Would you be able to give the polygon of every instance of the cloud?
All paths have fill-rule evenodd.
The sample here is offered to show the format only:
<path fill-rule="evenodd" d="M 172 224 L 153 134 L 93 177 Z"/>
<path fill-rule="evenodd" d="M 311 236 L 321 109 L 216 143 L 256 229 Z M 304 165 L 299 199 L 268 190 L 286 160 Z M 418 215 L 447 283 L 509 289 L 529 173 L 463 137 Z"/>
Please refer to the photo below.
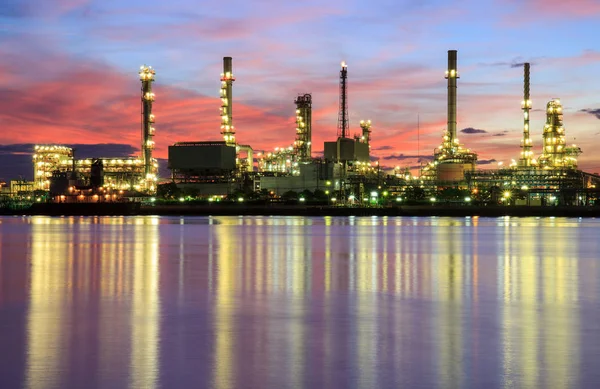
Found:
<path fill-rule="evenodd" d="M 531 21 L 530 15 L 540 15 L 545 18 L 558 19 L 564 20 L 569 19 L 592 18 L 600 14 L 600 3 L 596 0 L 578 0 L 575 2 L 570 2 L 562 0 L 497 0 L 497 3 L 504 4 L 514 5 L 516 11 L 510 14 L 510 20 L 507 15 L 507 23 Z"/>
<path fill-rule="evenodd" d="M 420 155 L 422 156 L 414 155 L 397 154 L 393 154 L 391 155 L 385 156 L 381 159 L 388 160 L 405 160 L 416 159 L 427 160 L 431 160 L 434 158 L 431 156 L 426 156 Z"/>
<path fill-rule="evenodd" d="M 502 132 L 504 133 L 498 133 L 491 135 L 497 137 L 498 137 L 507 135 L 506 134 L 506 132 Z"/>
<path fill-rule="evenodd" d="M 581 109 L 580 112 L 582 112 L 590 114 L 594 116 L 598 119 L 600 119 L 600 109 Z"/>
<path fill-rule="evenodd" d="M 375 151 L 382 151 L 391 150 L 395 147 L 389 145 L 386 145 L 382 146 L 376 147 L 371 150 Z"/>
<path fill-rule="evenodd" d="M 488 165 L 497 162 L 497 160 L 495 159 L 490 159 L 486 160 L 479 160 L 477 161 L 477 165 Z"/>
<path fill-rule="evenodd" d="M 460 131 L 461 133 L 470 134 L 476 134 L 487 133 L 487 131 L 485 130 L 468 127 L 461 130 Z"/>

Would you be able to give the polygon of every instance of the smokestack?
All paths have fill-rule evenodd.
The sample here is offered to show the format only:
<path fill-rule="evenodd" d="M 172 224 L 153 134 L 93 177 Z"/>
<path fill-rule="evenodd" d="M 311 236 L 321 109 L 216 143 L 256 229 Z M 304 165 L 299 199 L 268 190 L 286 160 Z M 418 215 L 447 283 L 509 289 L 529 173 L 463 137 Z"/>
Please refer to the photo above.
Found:
<path fill-rule="evenodd" d="M 522 103 L 522 108 L 524 117 L 523 138 L 521 142 L 521 157 L 519 163 L 521 167 L 529 167 L 532 163 L 532 153 L 531 149 L 532 145 L 529 126 L 530 124 L 530 111 L 532 107 L 532 103 L 530 99 L 530 63 L 524 63 L 524 95 Z"/>
<path fill-rule="evenodd" d="M 236 145 L 235 134 L 232 117 L 232 84 L 235 79 L 232 70 L 232 57 L 223 57 L 223 72 L 221 75 L 221 86 L 220 97 L 222 102 L 221 107 L 221 132 L 227 145 L 234 146 Z"/>
<path fill-rule="evenodd" d="M 530 98 L 530 63 L 524 63 L 524 98 L 527 102 Z"/>
<path fill-rule="evenodd" d="M 453 145 L 454 141 L 456 138 L 456 129 L 457 121 L 456 123 L 457 105 L 457 80 L 459 77 L 457 69 L 457 50 L 448 50 L 448 68 L 446 72 L 446 78 L 448 81 L 448 119 L 447 128 L 450 145 Z"/>
<path fill-rule="evenodd" d="M 152 112 L 152 108 L 155 96 L 152 90 L 152 84 L 155 78 L 155 72 L 151 66 L 144 65 L 140 67 L 139 75 L 142 85 L 141 91 L 142 117 L 142 158 L 144 166 L 144 181 L 145 189 L 153 192 L 155 189 L 154 181 L 157 179 L 154 170 L 154 162 L 152 156 L 152 152 L 154 148 L 154 144 L 153 137 L 155 132 L 154 123 L 154 116 Z"/>

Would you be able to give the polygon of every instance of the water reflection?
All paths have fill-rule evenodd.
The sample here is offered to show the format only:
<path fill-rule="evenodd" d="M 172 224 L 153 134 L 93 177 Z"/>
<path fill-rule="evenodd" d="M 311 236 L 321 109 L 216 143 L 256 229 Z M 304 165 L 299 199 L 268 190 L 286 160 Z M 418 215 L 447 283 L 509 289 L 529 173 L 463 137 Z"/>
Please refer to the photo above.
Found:
<path fill-rule="evenodd" d="M 600 222 L 593 220 L 547 219 L 258 217 L 163 218 L 39 218 L 1 219 L 0 269 L 7 269 L 7 258 L 30 266 L 10 266 L 13 272 L 28 272 L 20 286 L 28 289 L 22 386 L 34 388 L 117 387 L 145 388 L 162 387 L 268 388 L 307 387 L 391 388 L 396 387 L 582 387 L 599 380 L 597 369 L 582 368 L 600 360 L 599 245 L 596 238 Z M 24 240 L 5 245 L 10 223 L 23 229 Z M 1 275 L 0 320 L 6 320 L 2 307 L 9 304 L 5 271 Z M 14 259 L 17 245 L 27 257 Z M 0 366 L 0 379 L 7 373 Z M 3 333 L 0 345 L 7 344 Z"/>

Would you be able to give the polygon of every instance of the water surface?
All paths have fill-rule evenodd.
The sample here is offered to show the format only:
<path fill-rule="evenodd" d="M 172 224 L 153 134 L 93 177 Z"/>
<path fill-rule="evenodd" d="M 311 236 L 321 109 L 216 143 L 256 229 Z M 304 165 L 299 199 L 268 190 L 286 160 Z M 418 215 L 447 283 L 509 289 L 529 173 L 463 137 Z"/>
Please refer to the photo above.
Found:
<path fill-rule="evenodd" d="M 0 222 L 0 388 L 521 388 L 600 387 L 600 220 L 557 218 L 384 218 L 225 217 L 110 217 L 102 218 L 1 217 Z"/>

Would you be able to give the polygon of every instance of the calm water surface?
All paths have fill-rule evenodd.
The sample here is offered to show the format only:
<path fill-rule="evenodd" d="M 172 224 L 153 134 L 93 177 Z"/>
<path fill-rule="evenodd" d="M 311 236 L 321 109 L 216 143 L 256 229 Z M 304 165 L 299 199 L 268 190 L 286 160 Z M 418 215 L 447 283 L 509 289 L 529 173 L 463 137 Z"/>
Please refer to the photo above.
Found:
<path fill-rule="evenodd" d="M 69 218 L 33 217 L 0 217 L 0 388 L 498 388 L 600 388 L 600 220 L 555 218 L 461 218 L 145 217 Z"/>

